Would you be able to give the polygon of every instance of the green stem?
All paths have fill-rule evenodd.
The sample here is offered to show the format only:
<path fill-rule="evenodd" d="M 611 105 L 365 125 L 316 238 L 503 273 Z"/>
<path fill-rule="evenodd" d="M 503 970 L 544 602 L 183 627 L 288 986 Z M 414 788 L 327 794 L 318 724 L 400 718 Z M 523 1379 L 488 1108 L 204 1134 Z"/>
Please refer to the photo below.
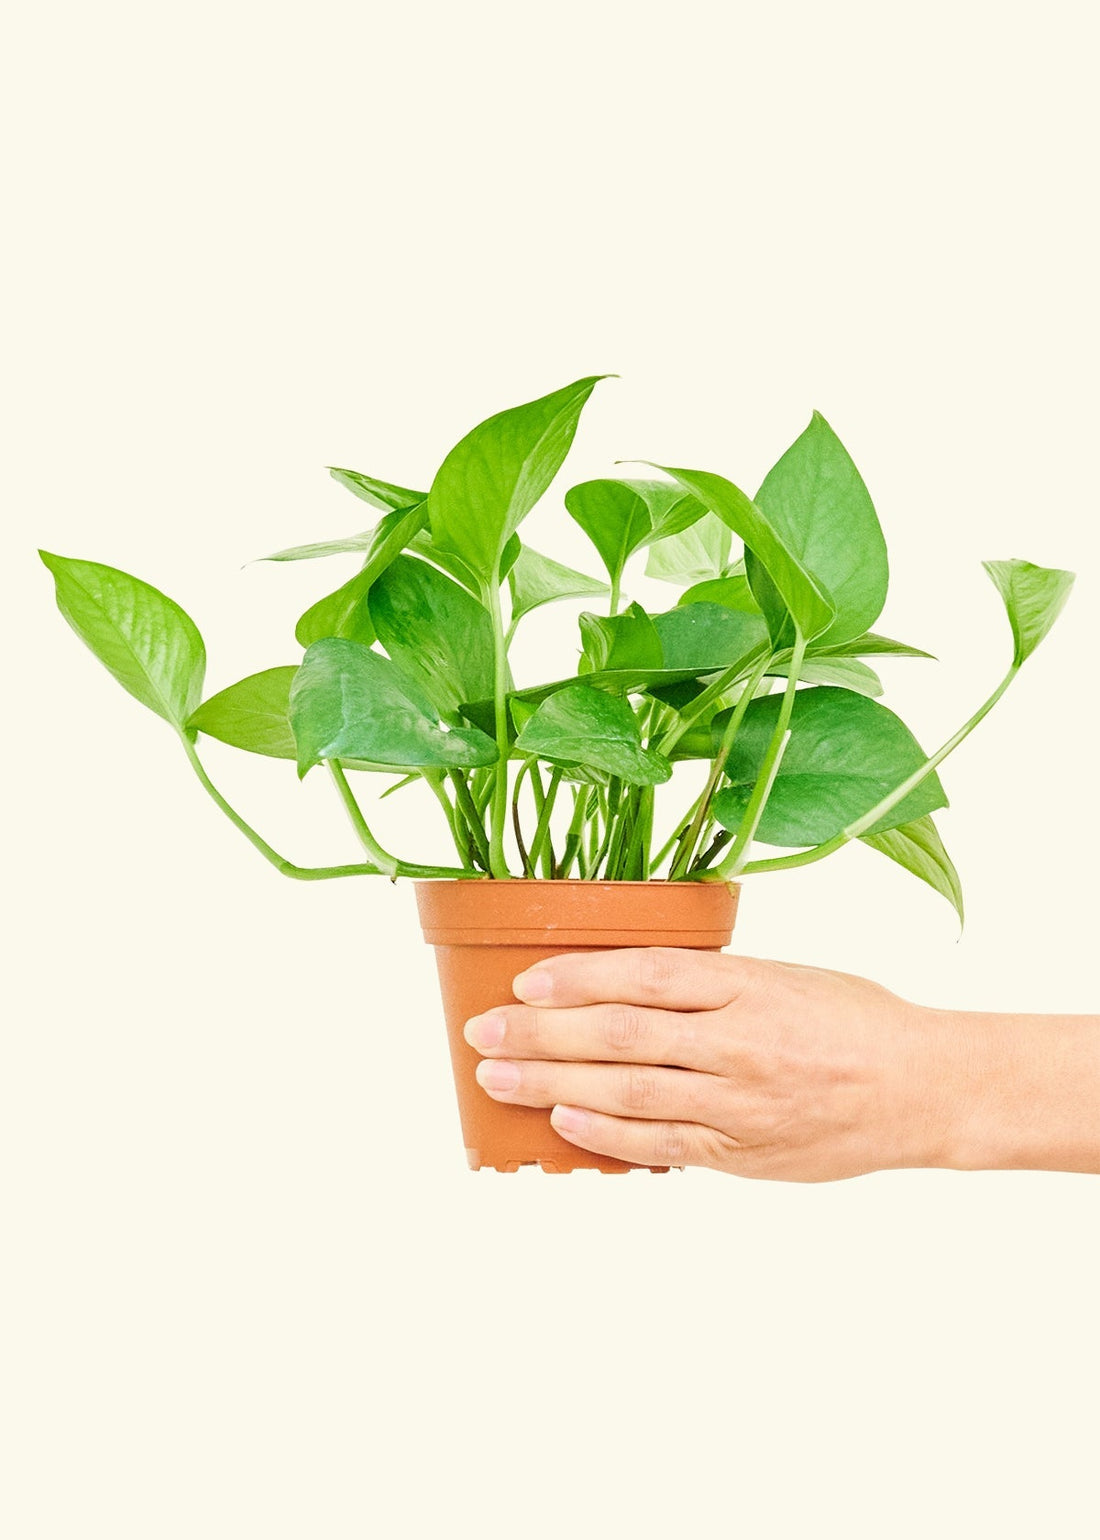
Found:
<path fill-rule="evenodd" d="M 656 746 L 658 751 L 667 757 L 685 733 L 691 729 L 712 703 L 741 681 L 749 677 L 762 657 L 767 662 L 772 655 L 765 649 L 750 655 L 725 671 L 714 680 L 690 706 L 680 713 L 678 719 Z"/>
<path fill-rule="evenodd" d="M 790 856 L 765 859 L 745 864 L 742 870 L 744 875 L 787 869 L 815 863 L 840 849 L 845 844 L 862 836 L 916 788 L 970 733 L 985 717 L 1006 691 L 1019 669 L 1015 663 L 992 694 L 965 724 L 915 771 L 871 809 L 827 842 Z"/>
<path fill-rule="evenodd" d="M 756 834 L 768 798 L 779 770 L 789 737 L 789 727 L 799 678 L 806 650 L 806 640 L 796 625 L 795 640 L 785 690 L 781 700 L 776 722 L 760 771 L 730 851 L 717 869 L 721 877 L 729 881 L 738 874 L 746 863 L 747 853 Z"/>
<path fill-rule="evenodd" d="M 616 574 L 612 576 L 610 588 L 609 607 L 609 617 L 615 617 L 618 613 L 621 591 L 621 579 L 622 575 L 621 570 Z"/>
<path fill-rule="evenodd" d="M 430 770 L 426 769 L 422 772 L 422 777 L 428 784 L 444 812 L 459 859 L 465 861 L 470 858 L 470 852 L 464 845 L 460 835 L 460 820 L 457 812 L 447 796 L 444 787 L 444 772 L 440 770 Z"/>
<path fill-rule="evenodd" d="M 301 867 L 280 856 L 230 805 L 213 784 L 199 758 L 193 742 L 181 733 L 180 738 L 191 766 L 204 789 L 226 817 L 279 873 L 294 880 L 315 881 L 366 875 L 383 875 L 382 869 L 374 864 L 347 864 L 323 867 Z M 398 875 L 413 877 L 477 877 L 477 871 L 438 866 L 427 866 L 398 862 Z"/>
<path fill-rule="evenodd" d="M 536 864 L 545 849 L 550 851 L 551 871 L 553 860 L 552 845 L 550 839 L 550 821 L 563 773 L 562 767 L 554 765 L 530 849 L 530 858 L 532 865 Z"/>
<path fill-rule="evenodd" d="M 478 856 L 486 871 L 489 871 L 489 843 L 484 829 L 483 818 L 479 813 L 465 776 L 460 770 L 452 770 L 451 775 L 452 784 L 455 786 L 457 811 L 462 817 L 474 843 Z"/>
<path fill-rule="evenodd" d="M 719 750 L 713 761 L 704 790 L 696 805 L 695 813 L 686 838 L 681 845 L 669 874 L 669 880 L 676 880 L 688 872 L 708 818 L 712 802 L 725 771 L 726 764 L 741 723 L 770 663 L 770 654 L 765 653 L 747 677 L 740 696 L 724 731 Z"/>
<path fill-rule="evenodd" d="M 504 845 L 504 833 L 508 810 L 508 768 L 509 752 L 507 698 L 507 641 L 504 633 L 500 602 L 499 562 L 495 567 L 485 595 L 492 623 L 494 654 L 494 720 L 498 759 L 496 763 L 491 808 L 490 835 L 490 871 L 493 878 L 504 879 L 510 875 Z"/>
<path fill-rule="evenodd" d="M 397 878 L 399 863 L 398 859 L 387 852 L 377 843 L 370 831 L 338 760 L 325 760 L 331 777 L 336 787 L 360 842 L 370 859 L 375 862 L 381 871 L 392 879 Z"/>

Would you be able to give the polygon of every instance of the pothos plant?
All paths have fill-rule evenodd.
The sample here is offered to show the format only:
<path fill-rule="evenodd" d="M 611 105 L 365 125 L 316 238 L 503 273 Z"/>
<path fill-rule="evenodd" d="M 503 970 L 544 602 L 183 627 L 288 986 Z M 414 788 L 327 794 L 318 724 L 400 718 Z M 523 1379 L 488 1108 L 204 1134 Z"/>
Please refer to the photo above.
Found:
<path fill-rule="evenodd" d="M 835 433 L 818 413 L 750 496 L 720 473 L 667 466 L 583 482 L 564 493 L 565 510 L 591 540 L 607 582 L 569 568 L 521 542 L 519 528 L 563 465 L 587 400 L 601 377 L 590 377 L 480 423 L 447 454 L 426 492 L 334 467 L 332 477 L 383 515 L 370 531 L 277 552 L 267 560 L 289 562 L 360 552 L 361 569 L 303 613 L 294 632 L 304 657 L 252 675 L 203 700 L 205 646 L 192 619 L 159 590 L 110 566 L 43 553 L 63 616 L 126 689 L 171 724 L 200 782 L 224 813 L 278 871 L 303 880 L 351 875 L 711 880 L 805 865 L 860 839 L 929 883 L 963 913 L 959 880 L 931 816 L 947 803 L 936 769 L 986 715 L 1054 623 L 1071 589 L 1073 574 L 1016 560 L 984 563 L 1005 604 L 1014 642 L 1011 664 L 997 688 L 937 751 L 927 755 L 901 720 L 879 700 L 883 685 L 866 658 L 930 655 L 872 631 L 887 596 L 888 570 L 884 537 L 864 481 Z M 253 753 L 296 761 L 299 777 L 324 764 L 368 859 L 355 865 L 303 868 L 284 860 L 216 790 L 198 754 L 202 734 Z M 379 843 L 351 781 L 358 771 L 399 777 L 382 795 L 417 783 L 434 798 L 458 864 L 424 865 L 395 857 Z M 538 607 L 566 597 L 586 599 L 576 668 L 547 682 L 516 686 L 508 658 L 517 627 Z M 655 849 L 655 791 L 692 759 L 707 766 L 660 847 Z M 680 586 L 676 602 L 657 614 L 622 598 L 628 564 L 646 550 L 648 575 Z M 753 859 L 757 842 L 789 852 Z"/>

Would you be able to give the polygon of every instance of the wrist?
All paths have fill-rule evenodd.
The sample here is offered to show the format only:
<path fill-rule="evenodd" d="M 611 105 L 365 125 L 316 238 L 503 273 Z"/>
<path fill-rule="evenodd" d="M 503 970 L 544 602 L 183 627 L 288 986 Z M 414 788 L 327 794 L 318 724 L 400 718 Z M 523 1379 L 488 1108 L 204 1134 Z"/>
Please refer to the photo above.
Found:
<path fill-rule="evenodd" d="M 932 1097 L 930 1165 L 962 1170 L 1017 1169 L 1100 1172 L 1100 1018 L 1080 1016 L 1038 1016 L 927 1009 L 923 1012 L 930 1037 L 935 1043 L 933 1063 L 944 1066 Z"/>

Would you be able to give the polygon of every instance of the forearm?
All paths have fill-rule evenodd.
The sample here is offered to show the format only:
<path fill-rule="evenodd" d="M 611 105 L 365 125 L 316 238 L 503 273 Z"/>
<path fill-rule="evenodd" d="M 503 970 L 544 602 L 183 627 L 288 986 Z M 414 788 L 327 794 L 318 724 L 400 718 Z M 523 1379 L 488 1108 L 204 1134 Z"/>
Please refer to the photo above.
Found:
<path fill-rule="evenodd" d="M 963 1012 L 934 1012 L 954 1045 L 951 1057 L 954 1068 L 947 1091 L 946 1131 L 938 1164 L 959 1169 L 1029 1169 L 1100 1174 L 1100 1016 L 1050 1016 Z"/>

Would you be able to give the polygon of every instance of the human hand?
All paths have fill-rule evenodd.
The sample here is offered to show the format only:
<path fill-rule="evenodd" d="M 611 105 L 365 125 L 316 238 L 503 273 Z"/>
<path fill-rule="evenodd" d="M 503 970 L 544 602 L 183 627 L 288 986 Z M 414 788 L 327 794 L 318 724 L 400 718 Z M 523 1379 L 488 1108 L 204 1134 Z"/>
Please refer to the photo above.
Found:
<path fill-rule="evenodd" d="M 503 1005 L 467 1023 L 466 1039 L 486 1057 L 477 1070 L 480 1085 L 498 1101 L 553 1109 L 552 1124 L 564 1138 L 588 1150 L 643 1165 L 700 1165 L 747 1176 L 810 1182 L 836 1179 L 880 1169 L 956 1164 L 955 1142 L 971 1050 L 964 1018 L 915 1006 L 866 979 L 811 967 L 672 948 L 645 948 L 562 956 L 547 960 L 514 980 L 519 1004 Z"/>

